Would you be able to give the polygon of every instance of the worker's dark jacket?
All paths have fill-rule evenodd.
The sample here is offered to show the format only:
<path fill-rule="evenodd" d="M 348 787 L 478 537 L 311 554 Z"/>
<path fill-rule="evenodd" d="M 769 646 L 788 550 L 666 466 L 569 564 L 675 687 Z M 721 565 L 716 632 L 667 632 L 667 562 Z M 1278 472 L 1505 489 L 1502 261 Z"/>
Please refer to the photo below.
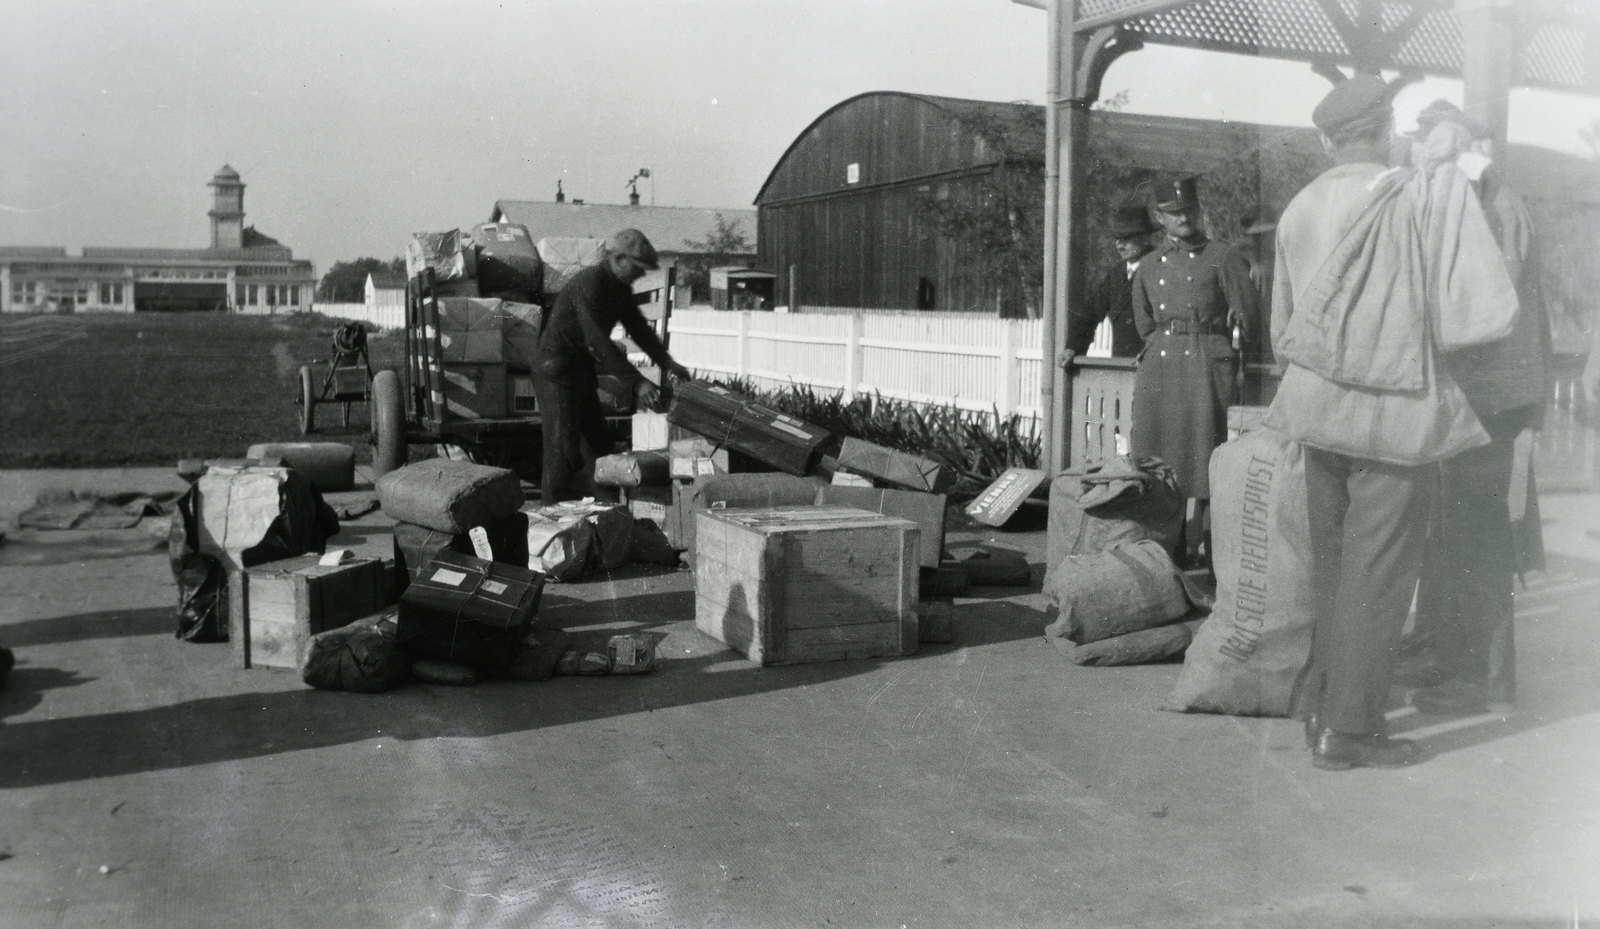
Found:
<path fill-rule="evenodd" d="M 557 298 L 540 335 L 533 371 L 551 382 L 571 385 L 593 383 L 598 373 L 622 377 L 631 386 L 643 376 L 610 337 L 616 324 L 620 322 L 628 336 L 658 365 L 666 366 L 668 353 L 637 307 L 631 285 L 616 278 L 604 264 L 581 269 L 568 283 Z"/>

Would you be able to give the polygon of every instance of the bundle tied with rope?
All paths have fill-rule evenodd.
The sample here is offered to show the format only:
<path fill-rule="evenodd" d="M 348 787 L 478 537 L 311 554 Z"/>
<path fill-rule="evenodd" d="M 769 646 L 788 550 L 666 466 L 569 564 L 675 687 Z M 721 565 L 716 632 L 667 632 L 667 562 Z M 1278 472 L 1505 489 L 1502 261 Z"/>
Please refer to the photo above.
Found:
<path fill-rule="evenodd" d="M 691 382 L 677 384 L 668 414 L 668 421 L 705 437 L 719 446 L 743 453 L 777 469 L 796 476 L 804 476 L 813 469 L 824 444 L 832 437 L 828 431 L 794 418 L 720 386 L 704 386 Z"/>

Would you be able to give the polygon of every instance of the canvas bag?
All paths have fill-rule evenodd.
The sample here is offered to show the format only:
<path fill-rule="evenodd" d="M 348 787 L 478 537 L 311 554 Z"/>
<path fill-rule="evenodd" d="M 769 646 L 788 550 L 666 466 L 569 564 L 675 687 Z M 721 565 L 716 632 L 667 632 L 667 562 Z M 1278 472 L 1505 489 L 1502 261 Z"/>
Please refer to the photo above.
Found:
<path fill-rule="evenodd" d="M 1315 604 L 1311 583 L 1311 545 L 1306 505 L 1304 460 L 1300 445 L 1269 429 L 1257 429 L 1218 447 L 1211 457 L 1213 562 L 1218 590 L 1211 616 L 1201 626 L 1185 654 L 1185 662 L 1166 708 L 1174 710 L 1269 716 L 1288 715 L 1294 681 L 1309 658 Z"/>
<path fill-rule="evenodd" d="M 1046 562 L 1047 573 L 1067 556 L 1098 553 L 1114 543 L 1153 539 L 1172 554 L 1182 540 L 1185 498 L 1170 467 L 1159 458 L 1120 456 L 1061 473 L 1050 485 Z"/>
<path fill-rule="evenodd" d="M 1203 599 L 1201 592 L 1186 590 L 1184 578 L 1162 546 L 1149 539 L 1114 545 L 1099 553 L 1069 556 L 1046 579 L 1044 588 L 1060 615 L 1046 630 L 1047 640 L 1065 639 L 1079 646 L 1167 624 L 1183 617 L 1191 609 L 1191 597 Z"/>

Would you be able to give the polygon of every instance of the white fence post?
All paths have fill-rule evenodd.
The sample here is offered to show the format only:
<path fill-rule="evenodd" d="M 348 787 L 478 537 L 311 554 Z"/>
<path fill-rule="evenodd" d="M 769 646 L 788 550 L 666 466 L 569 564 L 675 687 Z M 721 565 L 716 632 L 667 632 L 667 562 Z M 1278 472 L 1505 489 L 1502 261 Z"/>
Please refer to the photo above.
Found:
<path fill-rule="evenodd" d="M 1000 340 L 998 366 L 999 380 L 996 386 L 997 408 L 1002 419 L 1011 416 L 1015 408 L 1015 398 L 1013 386 L 1016 363 L 1015 338 L 1015 326 L 1009 319 L 1000 321 Z"/>
<path fill-rule="evenodd" d="M 740 378 L 748 377 L 749 367 L 750 319 L 751 310 L 739 311 L 737 323 L 737 349 L 736 353 L 737 361 L 737 373 Z"/>
<path fill-rule="evenodd" d="M 844 398 L 847 402 L 854 400 L 863 378 L 862 363 L 862 347 L 861 342 L 864 325 L 864 316 L 859 311 L 849 314 L 845 349 Z"/>

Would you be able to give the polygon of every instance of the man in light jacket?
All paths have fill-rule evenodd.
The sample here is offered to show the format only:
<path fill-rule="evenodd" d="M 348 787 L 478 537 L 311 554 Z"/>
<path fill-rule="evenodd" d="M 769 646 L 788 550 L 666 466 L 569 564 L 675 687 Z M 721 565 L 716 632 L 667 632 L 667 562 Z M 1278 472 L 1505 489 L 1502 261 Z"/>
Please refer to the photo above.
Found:
<path fill-rule="evenodd" d="M 1385 725 L 1386 703 L 1399 637 L 1421 566 L 1434 467 L 1441 460 L 1488 442 L 1488 436 L 1441 361 L 1441 350 L 1509 333 L 1518 303 L 1481 210 L 1462 177 L 1387 169 L 1393 90 L 1378 76 L 1359 76 L 1336 84 L 1312 115 L 1337 163 L 1299 193 L 1279 218 L 1272 323 L 1274 349 L 1288 367 L 1265 423 L 1305 445 L 1306 491 L 1317 608 L 1310 661 L 1297 682 L 1295 700 L 1317 768 L 1408 766 L 1425 756 L 1419 743 L 1388 738 Z"/>

